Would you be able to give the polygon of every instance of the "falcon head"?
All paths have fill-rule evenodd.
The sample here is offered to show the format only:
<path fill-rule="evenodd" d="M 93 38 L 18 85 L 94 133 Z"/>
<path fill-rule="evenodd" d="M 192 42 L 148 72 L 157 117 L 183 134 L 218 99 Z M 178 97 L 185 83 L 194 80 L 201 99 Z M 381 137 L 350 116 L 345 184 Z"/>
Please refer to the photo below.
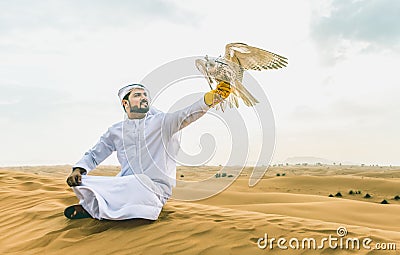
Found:
<path fill-rule="evenodd" d="M 213 86 L 212 86 L 215 81 L 215 78 L 217 66 L 216 58 L 211 57 L 211 58 L 207 55 L 202 59 L 197 59 L 195 60 L 195 64 L 197 68 L 204 76 L 207 80 L 211 89 L 214 89 Z"/>

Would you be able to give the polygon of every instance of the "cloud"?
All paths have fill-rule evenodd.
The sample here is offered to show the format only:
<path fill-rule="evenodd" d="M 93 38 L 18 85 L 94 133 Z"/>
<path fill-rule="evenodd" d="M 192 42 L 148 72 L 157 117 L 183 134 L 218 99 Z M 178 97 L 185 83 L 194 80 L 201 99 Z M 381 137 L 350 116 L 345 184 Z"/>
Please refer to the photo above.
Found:
<path fill-rule="evenodd" d="M 377 130 L 390 134 L 394 128 L 398 129 L 400 126 L 400 122 L 397 120 L 400 113 L 399 103 L 385 103 L 383 99 L 369 102 L 343 99 L 338 99 L 318 109 L 310 105 L 300 105 L 295 108 L 290 115 L 290 124 L 295 126 L 302 130 L 309 130 L 310 126 L 320 131 L 327 129 L 332 130 L 353 129 L 353 133 L 356 134 L 358 129 L 366 129 L 371 130 L 371 135 Z"/>
<path fill-rule="evenodd" d="M 0 53 L 3 58 L 12 58 L 16 55 L 37 54 L 49 54 L 64 55 L 86 46 L 87 49 L 97 48 L 113 39 L 113 45 L 127 43 L 128 39 L 135 38 L 130 43 L 139 44 L 139 41 L 146 41 L 146 36 L 157 35 L 157 41 L 164 37 L 158 31 L 154 31 L 152 25 L 157 24 L 165 24 L 186 27 L 192 29 L 198 25 L 199 15 L 170 1 L 155 0 L 145 1 L 130 1 L 126 0 L 112 1 L 103 0 L 95 1 L 62 0 L 54 1 L 48 0 L 38 1 L 14 0 L 16 1 L 0 1 Z M 172 31 L 164 30 L 167 34 Z M 117 35 L 123 35 L 121 39 Z"/>
<path fill-rule="evenodd" d="M 0 30 L 4 36 L 4 32 L 28 31 L 34 29 L 78 30 L 87 29 L 97 29 L 106 26 L 124 26 L 156 19 L 167 20 L 179 23 L 190 23 L 195 21 L 197 17 L 193 13 L 183 9 L 171 2 L 158 0 L 144 1 L 131 1 L 127 0 L 113 1 L 102 0 L 94 1 L 63 0 L 57 1 L 38 1 L 17 0 L 13 1 L 0 1 Z"/>
<path fill-rule="evenodd" d="M 62 89 L 52 88 L 43 88 L 35 86 L 25 86 L 9 83 L 1 83 L 0 88 L 0 124 L 1 128 L 0 139 L 2 145 L 0 149 L 0 166 L 7 165 L 36 164 L 50 164 L 71 163 L 77 160 L 86 149 L 90 147 L 107 128 L 111 124 L 122 119 L 122 109 L 116 104 L 111 104 L 100 100 L 86 101 L 77 100 L 73 95 L 69 94 Z"/>
<path fill-rule="evenodd" d="M 381 50 L 386 49 L 397 50 L 400 46 L 400 26 L 396 25 L 400 23 L 400 2 L 395 0 L 364 0 L 342 1 L 334 0 L 329 7 L 328 14 L 320 12 L 314 12 L 311 23 L 311 35 L 321 50 L 325 51 L 325 56 L 331 59 L 325 59 L 328 63 L 332 63 L 339 59 L 343 58 L 352 53 L 367 50 Z"/>
<path fill-rule="evenodd" d="M 39 123 L 48 118 L 56 115 L 58 110 L 65 107 L 64 103 L 66 98 L 68 98 L 65 93 L 59 90 L 43 88 L 14 85 L 0 85 L 0 113 L 1 119 L 9 121 L 13 123 Z"/>

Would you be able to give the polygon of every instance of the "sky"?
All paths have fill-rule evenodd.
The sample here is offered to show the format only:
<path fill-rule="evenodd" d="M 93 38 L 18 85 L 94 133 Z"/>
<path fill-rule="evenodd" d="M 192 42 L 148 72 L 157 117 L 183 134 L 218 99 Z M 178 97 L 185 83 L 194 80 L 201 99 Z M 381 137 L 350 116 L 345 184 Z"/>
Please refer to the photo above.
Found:
<path fill-rule="evenodd" d="M 117 96 L 119 87 L 140 81 L 159 67 L 177 59 L 193 56 L 217 56 L 223 54 L 226 43 L 241 42 L 280 54 L 288 58 L 289 64 L 286 68 L 270 71 L 250 71 L 245 75 L 251 75 L 261 86 L 269 101 L 260 103 L 272 108 L 275 131 L 275 141 L 272 163 L 282 162 L 291 157 L 319 157 L 338 162 L 350 162 L 358 164 L 400 165 L 400 81 L 398 69 L 400 62 L 400 2 L 395 0 L 299 1 L 198 1 L 190 0 L 108 1 L 46 0 L 40 1 L 16 0 L 12 1 L 0 0 L 0 166 L 70 164 L 77 162 L 87 150 L 93 146 L 109 126 L 125 118 Z M 208 132 L 214 135 L 217 149 L 207 163 L 213 165 L 224 164 L 230 148 L 229 139 L 224 138 L 229 131 L 209 115 L 182 132 L 182 150 L 196 154 L 201 148 L 200 136 Z M 189 84 L 172 87 L 162 95 L 155 105 L 165 111 L 187 92 L 208 92 L 208 85 L 204 79 Z M 260 131 L 255 120 L 243 104 L 238 110 L 244 115 L 249 139 L 249 164 L 258 159 L 257 150 L 260 146 Z M 119 164 L 113 156 L 103 164 Z M 260 155 L 268 163 L 270 156 Z"/>

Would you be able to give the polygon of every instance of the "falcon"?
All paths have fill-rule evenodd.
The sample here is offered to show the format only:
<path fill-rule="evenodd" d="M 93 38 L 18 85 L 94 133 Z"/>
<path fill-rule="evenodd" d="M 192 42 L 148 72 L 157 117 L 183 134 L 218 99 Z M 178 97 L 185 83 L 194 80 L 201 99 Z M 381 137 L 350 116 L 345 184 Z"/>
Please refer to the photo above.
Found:
<path fill-rule="evenodd" d="M 214 57 L 205 56 L 204 59 L 196 59 L 195 64 L 198 70 L 204 75 L 212 90 L 221 81 L 227 82 L 231 85 L 232 91 L 230 95 L 222 105 L 221 103 L 221 109 L 224 110 L 226 105 L 239 107 L 238 98 L 241 98 L 245 105 L 252 106 L 259 102 L 245 87 L 242 83 L 244 70 L 257 70 L 278 69 L 284 67 L 288 64 L 287 58 L 265 50 L 242 43 L 231 43 L 226 45 L 225 49 L 225 53 L 223 57 L 214 58 Z"/>

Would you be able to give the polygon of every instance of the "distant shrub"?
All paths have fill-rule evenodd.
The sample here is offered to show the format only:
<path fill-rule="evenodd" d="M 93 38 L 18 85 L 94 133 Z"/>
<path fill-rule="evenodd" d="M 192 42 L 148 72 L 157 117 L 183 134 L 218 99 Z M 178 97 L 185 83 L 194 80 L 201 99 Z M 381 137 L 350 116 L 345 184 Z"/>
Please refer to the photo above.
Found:
<path fill-rule="evenodd" d="M 361 191 L 360 190 L 356 191 L 351 190 L 347 193 L 351 195 L 357 194 L 361 194 Z"/>
<path fill-rule="evenodd" d="M 286 176 L 286 174 L 284 173 L 282 173 L 282 176 Z"/>
<path fill-rule="evenodd" d="M 221 174 L 220 173 L 216 173 L 215 176 L 216 178 L 220 178 L 221 176 Z"/>
<path fill-rule="evenodd" d="M 280 173 L 277 173 L 276 176 L 280 176 Z"/>
<path fill-rule="evenodd" d="M 367 193 L 364 197 L 365 198 L 371 198 L 372 196 L 371 195 Z"/>
<path fill-rule="evenodd" d="M 381 203 L 382 204 L 389 204 L 389 202 L 388 201 L 384 199 Z"/>
<path fill-rule="evenodd" d="M 226 173 L 222 173 L 221 177 L 226 177 L 228 175 Z"/>
<path fill-rule="evenodd" d="M 339 192 L 335 194 L 335 197 L 342 197 L 342 194 Z"/>
<path fill-rule="evenodd" d="M 183 178 L 184 176 L 185 175 L 181 174 L 180 177 Z"/>
<path fill-rule="evenodd" d="M 400 196 L 398 195 L 397 195 L 393 198 L 396 200 L 400 200 Z"/>
<path fill-rule="evenodd" d="M 334 197 L 334 195 L 333 194 L 329 194 L 328 198 L 329 197 Z"/>
<path fill-rule="evenodd" d="M 234 176 L 230 174 L 229 176 L 228 174 L 228 178 L 234 177 Z"/>

